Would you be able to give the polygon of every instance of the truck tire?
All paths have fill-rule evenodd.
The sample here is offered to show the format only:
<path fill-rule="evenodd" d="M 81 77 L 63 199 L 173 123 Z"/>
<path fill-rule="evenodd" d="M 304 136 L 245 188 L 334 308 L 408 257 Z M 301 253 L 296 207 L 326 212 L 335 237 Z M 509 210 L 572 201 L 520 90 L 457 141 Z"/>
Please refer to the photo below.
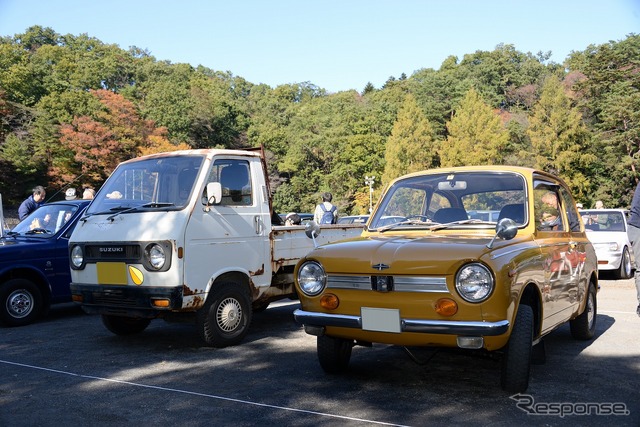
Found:
<path fill-rule="evenodd" d="M 252 310 L 250 298 L 247 291 L 241 285 L 230 282 L 214 284 L 204 305 L 197 313 L 197 326 L 202 339 L 208 346 L 219 348 L 236 345 L 240 343 L 248 332 L 252 317 Z"/>
<path fill-rule="evenodd" d="M 617 279 L 626 279 L 630 278 L 633 270 L 629 251 L 627 247 L 624 247 L 622 254 L 619 268 L 615 271 L 615 275 Z"/>
<path fill-rule="evenodd" d="M 523 392 L 527 389 L 529 380 L 532 350 L 534 319 L 532 308 L 523 304 L 519 306 L 513 328 L 508 342 L 505 347 L 501 362 L 501 386 L 503 390 L 510 392 Z"/>
<path fill-rule="evenodd" d="M 339 373 L 345 371 L 348 366 L 352 351 L 353 342 L 349 340 L 322 335 L 317 337 L 317 353 L 320 365 L 325 372 L 332 374 Z"/>
<path fill-rule="evenodd" d="M 151 322 L 151 319 L 143 318 L 135 318 L 110 315 L 102 315 L 102 321 L 105 327 L 111 332 L 117 335 L 131 335 L 139 333 L 145 330 Z"/>
<path fill-rule="evenodd" d="M 584 311 L 576 318 L 570 321 L 570 330 L 573 338 L 580 340 L 591 340 L 595 334 L 596 321 L 597 315 L 597 304 L 596 291 L 594 285 L 590 284 L 587 296 L 587 302 Z"/>
<path fill-rule="evenodd" d="M 42 312 L 44 302 L 40 289 L 32 282 L 25 279 L 11 279 L 0 286 L 0 322 L 8 326 L 23 326 L 34 322 Z"/>

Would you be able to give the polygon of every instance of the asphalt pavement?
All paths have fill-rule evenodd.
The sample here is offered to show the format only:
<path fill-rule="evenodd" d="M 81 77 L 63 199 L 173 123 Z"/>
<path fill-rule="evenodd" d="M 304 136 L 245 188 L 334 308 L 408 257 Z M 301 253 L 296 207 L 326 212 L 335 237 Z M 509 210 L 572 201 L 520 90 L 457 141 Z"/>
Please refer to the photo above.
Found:
<path fill-rule="evenodd" d="M 530 386 L 526 393 L 514 396 L 499 389 L 499 361 L 481 354 L 413 349 L 411 358 L 403 348 L 381 345 L 354 348 L 348 373 L 327 376 L 317 363 L 315 337 L 307 336 L 291 316 L 298 303 L 285 300 L 254 316 L 252 328 L 242 345 L 224 349 L 202 347 L 192 324 L 171 324 L 156 319 L 144 333 L 127 337 L 114 336 L 103 327 L 99 317 L 84 314 L 72 303 L 56 307 L 44 321 L 20 328 L 0 328 L 0 426 L 124 426 L 133 425 L 236 426 L 273 425 L 314 426 L 426 425 L 445 426 L 471 425 L 494 426 L 532 425 L 541 426 L 640 426 L 640 318 L 635 314 L 636 298 L 633 280 L 602 280 L 598 300 L 597 337 L 592 341 L 573 341 L 567 324 L 546 338 L 546 364 L 532 366 Z"/>

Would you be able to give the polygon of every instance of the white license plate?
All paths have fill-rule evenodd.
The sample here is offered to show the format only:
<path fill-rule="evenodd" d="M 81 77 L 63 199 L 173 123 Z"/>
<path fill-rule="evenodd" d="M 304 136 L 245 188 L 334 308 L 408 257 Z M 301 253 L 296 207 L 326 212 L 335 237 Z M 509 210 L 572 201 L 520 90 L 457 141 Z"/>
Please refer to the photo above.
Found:
<path fill-rule="evenodd" d="M 388 309 L 361 307 L 362 329 L 365 330 L 382 332 L 401 333 L 400 311 L 396 309 Z"/>

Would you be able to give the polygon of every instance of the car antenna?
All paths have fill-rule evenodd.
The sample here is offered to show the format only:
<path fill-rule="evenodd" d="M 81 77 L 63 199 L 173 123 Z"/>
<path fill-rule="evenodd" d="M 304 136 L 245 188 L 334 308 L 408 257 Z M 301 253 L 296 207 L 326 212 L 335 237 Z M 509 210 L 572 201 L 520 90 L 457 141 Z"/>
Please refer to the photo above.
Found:
<path fill-rule="evenodd" d="M 57 191 L 50 197 L 46 201 L 45 203 L 48 203 L 50 201 L 58 194 L 62 191 L 67 189 L 67 188 L 73 184 L 83 176 L 84 176 L 84 172 L 83 174 L 81 174 L 68 183 L 66 184 Z"/>

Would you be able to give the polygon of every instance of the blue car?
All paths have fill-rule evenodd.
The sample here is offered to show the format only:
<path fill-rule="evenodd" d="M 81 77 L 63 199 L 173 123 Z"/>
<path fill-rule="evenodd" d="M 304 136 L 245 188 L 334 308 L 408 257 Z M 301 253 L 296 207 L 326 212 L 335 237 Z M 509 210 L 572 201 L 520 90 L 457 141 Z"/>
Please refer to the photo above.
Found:
<path fill-rule="evenodd" d="M 46 204 L 33 212 L 10 231 L 5 231 L 0 239 L 0 324 L 7 326 L 22 326 L 32 323 L 46 314 L 52 304 L 71 301 L 68 245 L 69 237 L 90 200 L 73 200 Z"/>

